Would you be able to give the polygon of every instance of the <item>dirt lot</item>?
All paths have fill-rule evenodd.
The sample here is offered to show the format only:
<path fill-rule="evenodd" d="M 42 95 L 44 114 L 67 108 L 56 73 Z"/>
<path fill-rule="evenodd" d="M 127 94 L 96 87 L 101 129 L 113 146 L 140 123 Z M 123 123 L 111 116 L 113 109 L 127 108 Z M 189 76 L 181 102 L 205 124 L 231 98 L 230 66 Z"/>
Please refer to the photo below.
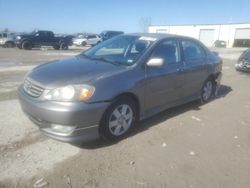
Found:
<path fill-rule="evenodd" d="M 24 75 L 36 65 L 51 60 L 64 58 L 80 53 L 80 48 L 66 51 L 40 50 L 25 51 L 16 49 L 8 49 L 0 48 L 0 184 L 0 188 L 19 187 L 31 187 L 74 188 L 90 187 L 139 188 L 149 188 L 153 187 L 162 188 L 250 188 L 250 75 L 243 74 L 235 71 L 234 66 L 235 61 L 243 49 L 212 49 L 220 52 L 224 60 L 222 86 L 218 97 L 209 103 L 204 105 L 194 102 L 165 111 L 141 123 L 134 129 L 129 137 L 117 143 L 110 143 L 96 142 L 79 146 L 58 142 L 41 135 L 37 128 L 23 115 L 16 97 L 16 88 L 22 81 Z"/>

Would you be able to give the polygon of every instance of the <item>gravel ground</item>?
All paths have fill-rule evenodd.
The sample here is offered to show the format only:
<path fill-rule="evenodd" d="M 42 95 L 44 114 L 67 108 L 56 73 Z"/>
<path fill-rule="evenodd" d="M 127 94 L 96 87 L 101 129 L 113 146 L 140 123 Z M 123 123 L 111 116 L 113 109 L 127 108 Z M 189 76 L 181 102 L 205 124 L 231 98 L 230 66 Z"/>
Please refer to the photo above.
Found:
<path fill-rule="evenodd" d="M 117 143 L 95 142 L 87 144 L 73 145 L 52 140 L 42 135 L 38 130 L 26 117 L 22 112 L 16 97 L 16 88 L 21 83 L 24 76 L 32 67 L 47 61 L 58 59 L 78 54 L 83 49 L 72 49 L 67 51 L 39 50 L 26 51 L 15 49 L 8 49 L 0 48 L 0 184 L 0 188 L 19 187 L 30 187 L 75 188 L 90 187 L 149 188 L 153 187 L 162 188 L 220 188 L 224 187 L 231 188 L 250 188 L 250 92 L 249 75 L 234 71 L 234 63 L 244 49 L 212 49 L 219 52 L 224 59 L 222 85 L 218 97 L 209 103 L 204 105 L 194 102 L 167 110 L 138 124 L 127 138 Z"/>

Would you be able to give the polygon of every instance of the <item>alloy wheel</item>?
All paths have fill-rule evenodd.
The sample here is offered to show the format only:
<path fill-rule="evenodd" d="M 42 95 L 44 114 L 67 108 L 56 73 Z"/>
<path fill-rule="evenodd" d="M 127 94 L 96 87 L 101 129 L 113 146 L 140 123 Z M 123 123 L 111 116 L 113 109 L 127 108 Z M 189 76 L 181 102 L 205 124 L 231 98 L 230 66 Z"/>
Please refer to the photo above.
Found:
<path fill-rule="evenodd" d="M 130 106 L 126 104 L 122 104 L 114 109 L 110 116 L 109 121 L 109 125 L 108 125 L 110 133 L 114 135 L 115 136 L 119 136 L 125 133 L 130 127 L 132 123 L 133 119 L 133 111 Z"/>
<path fill-rule="evenodd" d="M 207 101 L 211 98 L 213 90 L 213 85 L 211 81 L 210 80 L 206 82 L 203 88 L 203 90 L 202 97 L 204 101 Z"/>

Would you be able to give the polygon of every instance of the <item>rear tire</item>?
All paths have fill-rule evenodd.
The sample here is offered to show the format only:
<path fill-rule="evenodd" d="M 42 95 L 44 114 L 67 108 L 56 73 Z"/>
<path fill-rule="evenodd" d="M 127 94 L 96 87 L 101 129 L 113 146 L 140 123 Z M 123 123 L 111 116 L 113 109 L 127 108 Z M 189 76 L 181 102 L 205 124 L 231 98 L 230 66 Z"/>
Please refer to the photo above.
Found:
<path fill-rule="evenodd" d="M 60 48 L 60 46 L 58 45 L 52 47 L 56 50 L 59 50 Z"/>
<path fill-rule="evenodd" d="M 135 124 L 137 119 L 138 113 L 137 107 L 135 104 L 134 100 L 128 97 L 121 97 L 112 104 L 106 111 L 100 123 L 100 133 L 102 138 L 113 141 L 118 140 L 124 137 L 131 129 Z"/>
<path fill-rule="evenodd" d="M 63 50 L 67 50 L 68 49 L 68 45 L 67 44 L 63 42 L 63 43 L 60 44 L 60 49 Z"/>
<path fill-rule="evenodd" d="M 81 44 L 82 46 L 86 46 L 87 44 L 84 40 Z"/>
<path fill-rule="evenodd" d="M 201 103 L 205 103 L 211 100 L 211 99 L 214 94 L 215 88 L 215 84 L 213 80 L 211 79 L 207 79 L 204 83 L 202 88 L 201 91 Z"/>
<path fill-rule="evenodd" d="M 6 48 L 12 48 L 16 45 L 12 42 L 7 42 L 5 45 Z"/>
<path fill-rule="evenodd" d="M 32 48 L 32 46 L 31 42 L 27 41 L 24 41 L 21 46 L 22 46 L 22 49 L 29 50 L 33 49 Z"/>

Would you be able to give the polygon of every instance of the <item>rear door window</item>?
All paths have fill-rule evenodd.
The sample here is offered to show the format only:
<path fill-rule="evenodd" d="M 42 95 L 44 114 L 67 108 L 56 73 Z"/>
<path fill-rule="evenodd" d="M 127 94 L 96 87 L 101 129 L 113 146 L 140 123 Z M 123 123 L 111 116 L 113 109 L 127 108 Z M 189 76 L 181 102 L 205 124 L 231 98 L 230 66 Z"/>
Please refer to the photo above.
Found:
<path fill-rule="evenodd" d="M 202 48 L 199 44 L 193 41 L 189 40 L 182 40 L 181 44 L 182 46 L 183 51 L 183 55 L 184 61 L 190 62 L 203 59 L 205 56 L 204 50 Z"/>
<path fill-rule="evenodd" d="M 166 64 L 173 64 L 180 63 L 180 58 L 178 44 L 176 40 L 175 39 L 172 39 L 164 41 L 157 46 L 152 55 L 152 58 L 160 58 L 164 60 Z"/>
<path fill-rule="evenodd" d="M 91 35 L 87 36 L 87 39 L 92 39 L 96 38 L 96 35 Z"/>

